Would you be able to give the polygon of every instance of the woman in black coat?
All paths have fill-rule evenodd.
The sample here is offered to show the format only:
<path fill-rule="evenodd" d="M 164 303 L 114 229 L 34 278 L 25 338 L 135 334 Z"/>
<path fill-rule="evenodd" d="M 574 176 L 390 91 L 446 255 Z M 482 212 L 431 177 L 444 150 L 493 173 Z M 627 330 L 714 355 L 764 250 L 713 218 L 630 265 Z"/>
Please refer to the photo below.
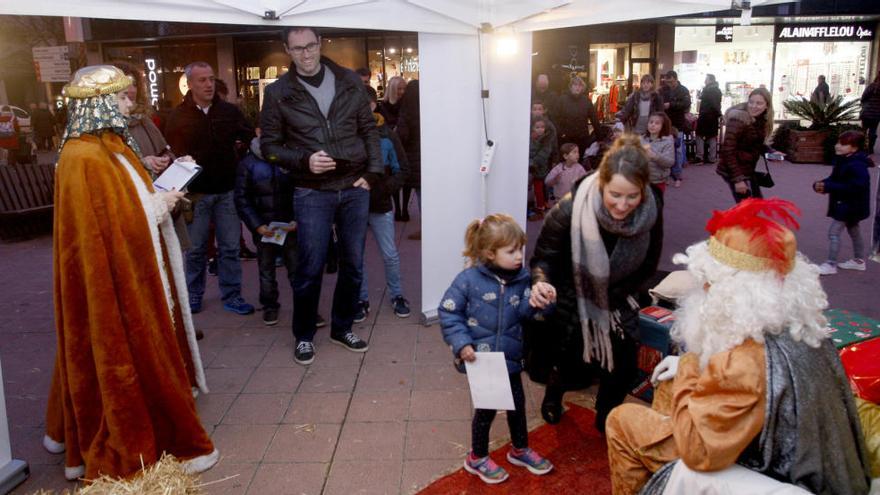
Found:
<path fill-rule="evenodd" d="M 411 191 L 415 189 L 420 202 L 421 177 L 420 170 L 421 155 L 420 150 L 420 115 L 419 92 L 419 80 L 413 80 L 407 84 L 405 92 L 400 104 L 401 106 L 396 130 L 405 149 L 409 166 L 409 170 L 403 189 L 403 195 L 401 204 L 401 221 L 409 221 L 408 207 Z"/>
<path fill-rule="evenodd" d="M 584 94 L 586 87 L 585 81 L 578 77 L 573 77 L 569 84 L 569 92 L 559 98 L 554 116 L 559 138 L 559 146 L 568 142 L 577 144 L 582 154 L 587 149 L 593 140 L 588 123 L 591 125 L 596 138 L 600 138 L 601 129 L 596 111 L 590 99 Z"/>
<path fill-rule="evenodd" d="M 596 428 L 604 432 L 605 419 L 612 408 L 620 404 L 632 387 L 637 372 L 638 308 L 634 297 L 646 281 L 654 275 L 662 248 L 662 196 L 650 185 L 649 159 L 638 137 L 630 134 L 617 140 L 602 160 L 598 172 L 583 179 L 547 215 L 531 260 L 533 282 L 532 297 L 539 307 L 555 301 L 555 309 L 546 320 L 527 329 L 527 369 L 532 380 L 547 384 L 541 411 L 547 423 L 557 423 L 562 413 L 562 398 L 565 391 L 587 387 L 598 374 L 600 382 L 597 403 Z"/>
<path fill-rule="evenodd" d="M 705 85 L 700 95 L 700 106 L 696 129 L 696 163 L 704 161 L 708 164 L 713 164 L 717 157 L 717 141 L 719 130 L 719 121 L 722 115 L 721 110 L 722 95 L 714 74 L 706 74 Z"/>

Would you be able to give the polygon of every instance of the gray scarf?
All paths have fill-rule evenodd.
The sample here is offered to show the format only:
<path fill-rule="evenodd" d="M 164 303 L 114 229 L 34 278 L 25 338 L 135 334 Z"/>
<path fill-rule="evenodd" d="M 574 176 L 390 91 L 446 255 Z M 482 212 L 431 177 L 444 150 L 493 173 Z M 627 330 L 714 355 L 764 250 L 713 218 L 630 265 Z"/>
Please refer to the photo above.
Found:
<path fill-rule="evenodd" d="M 645 259 L 650 241 L 650 231 L 656 221 L 658 214 L 653 194 L 648 186 L 643 192 L 643 200 L 637 209 L 624 220 L 614 220 L 603 204 L 598 182 L 598 174 L 593 174 L 580 184 L 573 199 L 571 231 L 574 284 L 576 290 L 578 311 L 583 336 L 584 348 L 583 360 L 588 363 L 598 361 L 605 370 L 612 371 L 614 366 L 610 334 L 612 330 L 620 336 L 623 332 L 620 324 L 619 311 L 611 311 L 608 292 L 610 285 L 636 271 Z M 600 227 L 618 237 L 610 259 L 600 232 Z M 635 301 L 629 296 L 628 302 L 637 309 Z"/>

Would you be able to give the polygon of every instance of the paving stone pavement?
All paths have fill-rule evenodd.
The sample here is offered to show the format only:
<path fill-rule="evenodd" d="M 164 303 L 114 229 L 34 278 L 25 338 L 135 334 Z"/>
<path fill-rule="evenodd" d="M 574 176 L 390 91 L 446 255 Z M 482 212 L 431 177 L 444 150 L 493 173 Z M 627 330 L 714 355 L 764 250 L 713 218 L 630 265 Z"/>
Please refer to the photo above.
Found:
<path fill-rule="evenodd" d="M 373 242 L 368 240 L 367 264 L 370 275 L 372 314 L 354 330 L 371 343 L 369 352 L 359 355 L 329 344 L 327 328 L 318 331 L 316 361 L 306 369 L 292 362 L 290 288 L 281 283 L 282 319 L 276 327 L 264 327 L 259 313 L 242 317 L 222 311 L 215 279 L 210 277 L 203 312 L 195 316 L 196 325 L 206 333 L 201 347 L 211 393 L 200 396 L 197 401 L 202 420 L 223 455 L 221 462 L 202 477 L 208 494 L 288 494 L 413 493 L 434 479 L 457 468 L 468 448 L 471 407 L 464 376 L 455 372 L 437 326 L 422 327 L 415 312 L 409 319 L 396 318 L 385 295 L 381 260 Z M 12 493 L 25 494 L 41 489 L 67 490 L 76 486 L 63 480 L 62 457 L 46 453 L 41 446 L 45 408 L 55 350 L 52 309 L 51 236 L 13 243 L 0 243 L 0 354 L 14 457 L 28 461 L 32 476 Z M 705 236 L 704 225 L 712 210 L 731 206 L 729 191 L 710 166 L 686 167 L 683 187 L 668 189 L 665 211 L 665 240 L 661 269 L 674 269 L 670 256 Z M 770 193 L 798 202 L 804 213 L 798 239 L 801 252 L 821 263 L 827 248 L 826 198 L 811 192 L 810 183 L 830 173 L 828 166 L 784 164 L 772 167 L 777 186 Z M 823 279 L 832 307 L 848 309 L 880 319 L 876 290 L 880 285 L 880 265 L 871 263 L 866 273 L 845 272 Z M 419 226 L 416 220 L 398 226 L 404 290 L 414 309 L 422 307 L 419 294 L 420 243 L 405 237 Z M 525 379 L 530 426 L 542 424 L 539 413 L 542 388 Z M 255 262 L 244 262 L 243 295 L 255 303 L 258 287 Z M 325 277 L 322 315 L 329 318 L 329 303 L 336 276 Z M 494 442 L 503 442 L 508 435 L 504 420 L 496 420 L 491 434 Z M 565 397 L 590 406 L 593 399 L 593 389 Z M 540 229 L 540 222 L 528 223 L 531 247 Z M 866 240 L 870 239 L 870 222 L 862 223 Z M 843 240 L 842 257 L 850 252 L 849 240 Z M 876 190 L 877 172 L 874 168 L 872 190 Z"/>

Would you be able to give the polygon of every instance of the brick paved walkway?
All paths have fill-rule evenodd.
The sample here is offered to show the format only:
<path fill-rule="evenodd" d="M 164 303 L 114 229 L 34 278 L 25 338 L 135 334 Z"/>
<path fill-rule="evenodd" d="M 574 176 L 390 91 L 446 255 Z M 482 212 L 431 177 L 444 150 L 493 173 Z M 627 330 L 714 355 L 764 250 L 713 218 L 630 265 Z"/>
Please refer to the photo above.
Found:
<path fill-rule="evenodd" d="M 197 399 L 202 419 L 223 454 L 222 462 L 203 477 L 204 482 L 236 476 L 208 487 L 208 493 L 293 494 L 412 493 L 435 478 L 459 466 L 469 442 L 470 403 L 465 378 L 455 372 L 437 326 L 422 328 L 415 314 L 407 320 L 394 317 L 381 285 L 371 288 L 372 314 L 354 329 L 370 341 L 371 351 L 360 356 L 327 343 L 327 329 L 318 332 L 316 362 L 307 369 L 292 363 L 289 288 L 282 285 L 282 319 L 277 327 L 263 327 L 259 314 L 241 317 L 221 311 L 215 279 L 210 277 L 204 312 L 196 316 L 196 324 L 207 334 L 201 345 L 211 393 Z M 73 487 L 62 478 L 62 457 L 45 453 L 40 443 L 55 346 L 51 299 L 51 237 L 0 245 L 0 352 L 14 457 L 30 463 L 31 478 L 12 493 L 23 494 L 42 488 L 59 490 Z M 672 269 L 671 255 L 705 236 L 703 227 L 712 208 L 724 208 L 732 204 L 726 187 L 709 167 L 688 167 L 682 188 L 667 191 L 665 246 L 661 268 Z M 775 194 L 796 201 L 805 211 L 799 239 L 800 249 L 814 260 L 822 261 L 827 245 L 826 199 L 813 193 L 808 185 L 831 170 L 822 166 L 785 164 L 774 168 Z M 832 306 L 880 318 L 876 287 L 880 287 L 880 265 L 871 263 L 866 273 L 845 272 L 823 280 Z M 418 294 L 419 242 L 405 239 L 416 223 L 398 224 L 405 292 L 414 309 L 422 307 Z M 244 262 L 244 296 L 255 303 L 257 287 L 255 262 Z M 539 424 L 540 386 L 527 384 L 527 406 L 531 424 Z M 368 241 L 368 269 L 373 283 L 383 280 L 381 261 L 372 241 Z M 329 289 L 334 286 L 335 276 L 326 277 L 323 316 L 328 317 Z M 496 420 L 492 438 L 500 442 L 506 435 L 506 423 Z M 566 396 L 590 406 L 591 393 Z M 528 227 L 532 243 L 541 224 L 532 221 Z M 842 256 L 849 254 L 849 241 L 843 241 Z M 868 240 L 871 231 L 866 221 L 862 229 Z"/>

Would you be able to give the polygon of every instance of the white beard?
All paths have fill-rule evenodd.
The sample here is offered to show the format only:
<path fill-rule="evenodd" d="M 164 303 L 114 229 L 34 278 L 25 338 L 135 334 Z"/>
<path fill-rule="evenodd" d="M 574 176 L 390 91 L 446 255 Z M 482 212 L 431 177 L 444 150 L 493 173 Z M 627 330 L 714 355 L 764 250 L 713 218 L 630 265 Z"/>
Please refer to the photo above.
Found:
<path fill-rule="evenodd" d="M 680 300 L 672 333 L 673 338 L 691 352 L 700 356 L 701 366 L 705 366 L 712 355 L 730 350 L 749 339 L 762 343 L 766 333 L 778 335 L 787 330 L 796 341 L 803 341 L 816 348 L 827 337 L 826 320 L 822 312 L 827 306 L 827 298 L 819 282 L 817 268 L 799 254 L 794 269 L 783 278 L 773 271 L 751 272 L 738 270 L 716 261 L 707 250 L 706 243 L 702 242 L 687 248 L 687 255 L 677 254 L 673 260 L 679 264 L 687 264 L 690 272 L 698 281 L 697 289 Z"/>

